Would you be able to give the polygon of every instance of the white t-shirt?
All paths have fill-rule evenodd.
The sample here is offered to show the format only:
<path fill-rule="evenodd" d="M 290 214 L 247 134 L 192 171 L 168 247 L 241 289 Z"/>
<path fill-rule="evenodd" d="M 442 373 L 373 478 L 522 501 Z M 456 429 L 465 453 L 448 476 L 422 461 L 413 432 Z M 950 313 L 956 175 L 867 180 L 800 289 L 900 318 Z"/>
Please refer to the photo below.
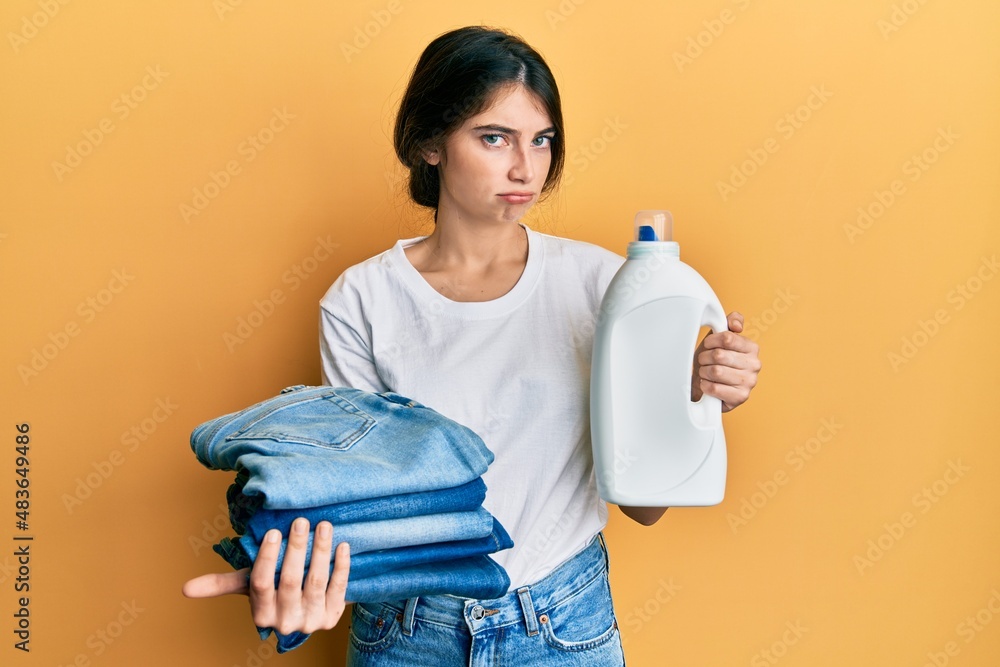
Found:
<path fill-rule="evenodd" d="M 371 391 L 393 391 L 414 399 L 476 432 L 496 456 L 483 478 L 488 488 L 484 505 L 510 533 L 515 546 L 493 556 L 511 578 L 511 590 L 537 581 L 585 547 L 606 524 L 608 512 L 596 489 L 589 423 L 590 372 L 594 329 L 603 294 L 625 258 L 596 245 L 536 232 L 523 224 L 529 244 L 526 266 L 516 285 L 501 297 L 485 302 L 455 302 L 438 293 L 411 264 L 402 249 L 427 237 L 399 240 L 392 248 L 345 270 L 322 299 L 320 321 L 323 381 L 334 386 L 348 386 Z"/>

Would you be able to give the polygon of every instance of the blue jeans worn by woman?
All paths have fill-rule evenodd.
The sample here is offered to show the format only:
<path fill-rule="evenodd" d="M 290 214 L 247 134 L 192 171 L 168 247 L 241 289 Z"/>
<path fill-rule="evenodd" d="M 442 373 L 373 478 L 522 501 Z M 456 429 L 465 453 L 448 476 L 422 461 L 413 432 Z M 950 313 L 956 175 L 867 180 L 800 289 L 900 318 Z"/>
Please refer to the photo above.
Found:
<path fill-rule="evenodd" d="M 625 662 L 608 580 L 608 556 L 600 533 L 585 549 L 562 564 L 541 580 L 495 599 L 476 599 L 445 595 L 424 596 L 381 603 L 357 603 L 353 605 L 347 660 L 348 667 L 410 667 L 414 665 L 441 667 L 485 667 L 495 665 L 511 665 L 519 667 L 576 665 L 593 667 L 622 666 Z"/>

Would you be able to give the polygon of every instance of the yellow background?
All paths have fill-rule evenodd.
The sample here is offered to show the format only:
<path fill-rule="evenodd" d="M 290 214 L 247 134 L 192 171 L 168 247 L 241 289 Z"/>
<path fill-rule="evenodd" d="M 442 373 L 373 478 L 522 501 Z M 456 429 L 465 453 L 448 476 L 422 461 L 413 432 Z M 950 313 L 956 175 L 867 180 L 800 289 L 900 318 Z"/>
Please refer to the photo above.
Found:
<path fill-rule="evenodd" d="M 516 30 L 549 60 L 561 88 L 567 128 L 567 180 L 560 192 L 526 220 L 539 231 L 590 241 L 623 254 L 635 209 L 670 208 L 685 259 L 709 279 L 727 309 L 745 313 L 765 366 L 750 403 L 725 418 L 731 461 L 725 502 L 713 508 L 672 509 L 651 529 L 632 523 L 615 510 L 607 530 L 615 601 L 629 665 L 948 665 L 985 667 L 1000 664 L 1000 494 L 997 444 L 1000 162 L 1000 6 L 990 0 L 609 2 L 602 0 L 395 2 L 75 2 L 8 0 L 0 11 L 0 76 L 3 80 L 0 239 L 3 402 L 0 423 L 0 660 L 6 665 L 269 665 L 273 650 L 256 640 L 244 597 L 192 602 L 179 595 L 184 579 L 227 567 L 209 548 L 229 475 L 203 469 L 189 450 L 188 435 L 196 424 L 270 396 L 287 384 L 318 383 L 317 300 L 341 271 L 407 237 L 429 232 L 428 218 L 407 202 L 389 140 L 396 106 L 420 50 L 438 33 L 483 22 Z M 15 651 L 15 423 L 30 423 L 31 653 Z M 280 660 L 283 665 L 340 665 L 347 637 L 347 622 Z M 271 313 L 238 345 L 225 337 L 257 308 Z M 183 215 L 214 174 L 223 183 L 197 215 Z M 78 166 L 63 170 L 69 151 L 82 146 Z M 271 142 L 252 152 L 246 139 L 257 135 Z M 228 180 L 219 175 L 232 160 L 239 172 Z M 859 207 L 878 214 L 858 225 Z"/>

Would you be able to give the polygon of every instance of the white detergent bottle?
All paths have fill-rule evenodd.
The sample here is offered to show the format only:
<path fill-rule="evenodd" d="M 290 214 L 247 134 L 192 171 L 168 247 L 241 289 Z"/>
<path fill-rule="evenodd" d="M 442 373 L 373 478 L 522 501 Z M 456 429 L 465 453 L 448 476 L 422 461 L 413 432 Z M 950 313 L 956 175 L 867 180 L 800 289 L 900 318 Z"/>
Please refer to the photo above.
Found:
<path fill-rule="evenodd" d="M 591 376 L 591 431 L 596 477 L 600 495 L 605 501 L 626 506 L 708 506 L 722 503 L 728 466 L 719 399 L 706 395 L 696 402 L 691 401 L 692 368 L 700 327 L 708 325 L 715 333 L 729 329 L 722 305 L 706 281 L 694 269 L 679 260 L 679 244 L 672 241 L 672 219 L 669 211 L 645 210 L 635 216 L 635 240 L 628 245 L 626 261 L 613 278 L 603 298 L 595 335 Z"/>

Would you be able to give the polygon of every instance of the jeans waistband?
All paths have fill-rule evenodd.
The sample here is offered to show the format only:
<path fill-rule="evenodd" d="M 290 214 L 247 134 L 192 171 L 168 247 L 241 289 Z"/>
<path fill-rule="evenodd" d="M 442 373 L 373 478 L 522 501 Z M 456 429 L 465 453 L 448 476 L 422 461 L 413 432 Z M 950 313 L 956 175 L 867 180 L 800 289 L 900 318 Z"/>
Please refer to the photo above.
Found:
<path fill-rule="evenodd" d="M 489 599 L 476 599 L 447 595 L 428 596 L 384 603 L 402 615 L 403 634 L 412 635 L 415 619 L 450 627 L 466 626 L 471 635 L 500 627 L 517 624 L 523 625 L 527 634 L 533 636 L 539 632 L 538 618 L 584 587 L 608 569 L 608 556 L 603 534 L 599 533 L 582 551 L 561 564 L 547 576 L 530 586 L 524 586 L 499 598 Z"/>

